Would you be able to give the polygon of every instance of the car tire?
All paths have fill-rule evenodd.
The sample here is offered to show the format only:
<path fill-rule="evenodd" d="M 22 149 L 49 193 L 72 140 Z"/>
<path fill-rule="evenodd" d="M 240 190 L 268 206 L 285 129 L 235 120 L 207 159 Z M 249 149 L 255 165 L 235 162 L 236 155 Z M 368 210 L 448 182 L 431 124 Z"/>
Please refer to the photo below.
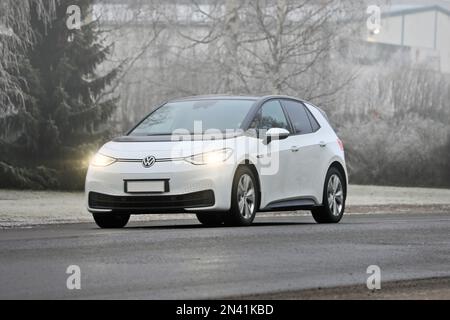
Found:
<path fill-rule="evenodd" d="M 196 216 L 200 223 L 206 226 L 218 226 L 223 225 L 224 221 L 224 217 L 222 213 L 197 213 Z"/>
<path fill-rule="evenodd" d="M 323 193 L 323 205 L 312 209 L 311 211 L 314 219 L 318 223 L 338 223 L 342 218 L 345 210 L 346 188 L 342 174 L 339 170 L 332 166 L 328 171 L 326 176 Z"/>
<path fill-rule="evenodd" d="M 247 226 L 251 225 L 255 217 L 260 201 L 257 180 L 252 170 L 246 166 L 239 166 L 233 180 L 231 203 L 231 209 L 225 216 L 225 224 L 231 226 Z"/>
<path fill-rule="evenodd" d="M 93 213 L 93 217 L 97 225 L 98 226 L 103 229 L 107 229 L 122 228 L 126 226 L 130 218 L 130 214 L 126 214 L 104 213 Z"/>

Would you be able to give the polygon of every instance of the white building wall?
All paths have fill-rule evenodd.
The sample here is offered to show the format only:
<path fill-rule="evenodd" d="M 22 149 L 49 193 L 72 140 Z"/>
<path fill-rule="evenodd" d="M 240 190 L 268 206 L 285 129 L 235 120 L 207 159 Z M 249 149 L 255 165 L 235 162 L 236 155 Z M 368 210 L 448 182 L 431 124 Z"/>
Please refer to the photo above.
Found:
<path fill-rule="evenodd" d="M 436 11 L 430 11 L 418 13 L 405 15 L 404 28 L 404 45 L 414 47 L 430 48 L 434 48 L 434 40 L 435 18 Z"/>
<path fill-rule="evenodd" d="M 396 17 L 383 18 L 381 22 L 381 26 L 380 33 L 378 34 L 369 35 L 369 41 L 382 43 L 399 45 L 401 43 L 402 21 L 402 16 L 394 16 Z"/>
<path fill-rule="evenodd" d="M 442 13 L 438 13 L 437 18 L 437 32 L 436 39 L 437 47 L 440 52 L 441 62 L 440 60 L 441 66 L 441 70 L 446 73 L 450 73 L 450 16 Z"/>
<path fill-rule="evenodd" d="M 386 16 L 382 18 L 380 32 L 376 34 L 368 32 L 367 37 L 367 41 L 396 45 L 402 45 L 411 48 L 411 61 L 418 64 L 426 64 L 431 68 L 446 73 L 450 73 L 450 16 L 444 13 L 434 10 L 414 13 L 405 13 L 404 15 Z"/>

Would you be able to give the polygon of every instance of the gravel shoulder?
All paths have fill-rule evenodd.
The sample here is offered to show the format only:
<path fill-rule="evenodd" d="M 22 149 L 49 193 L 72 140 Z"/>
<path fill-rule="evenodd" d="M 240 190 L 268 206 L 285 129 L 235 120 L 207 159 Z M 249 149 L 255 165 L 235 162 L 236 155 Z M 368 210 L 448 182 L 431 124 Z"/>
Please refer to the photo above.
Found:
<path fill-rule="evenodd" d="M 29 227 L 33 225 L 91 222 L 92 218 L 85 208 L 83 200 L 84 194 L 80 192 L 28 191 L 6 190 L 0 190 L 0 228 L 23 227 Z M 347 213 L 352 214 L 409 213 L 419 212 L 434 213 L 450 213 L 450 189 L 411 188 L 371 186 L 349 185 L 347 204 Z M 194 215 L 187 214 L 173 215 L 157 215 L 132 216 L 132 221 L 146 221 L 166 219 L 185 219 L 194 218 Z M 305 215 L 309 212 L 295 211 L 293 212 L 271 213 L 260 214 L 263 216 L 285 215 Z"/>
<path fill-rule="evenodd" d="M 331 288 L 321 288 L 295 291 L 291 291 L 254 295 L 231 297 L 231 299 L 258 300 L 315 300 L 319 299 L 330 300 L 425 300 L 450 300 L 450 277 L 443 277 L 441 278 L 420 279 L 414 280 L 393 281 L 382 284 L 380 290 L 368 290 L 364 285 L 352 286 L 346 286 Z"/>

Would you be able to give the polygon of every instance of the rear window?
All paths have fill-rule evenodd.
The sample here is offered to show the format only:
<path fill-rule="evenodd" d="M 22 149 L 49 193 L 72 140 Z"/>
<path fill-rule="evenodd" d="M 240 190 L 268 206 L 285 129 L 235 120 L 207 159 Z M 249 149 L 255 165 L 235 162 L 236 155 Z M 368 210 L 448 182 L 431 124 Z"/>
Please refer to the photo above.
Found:
<path fill-rule="evenodd" d="M 309 117 L 311 122 L 312 127 L 313 126 L 314 131 L 318 131 L 316 130 L 320 129 L 320 125 L 316 119 L 309 109 L 310 108 L 314 108 L 318 110 L 329 124 L 331 127 L 331 124 L 326 113 L 321 109 L 317 107 L 305 102 L 306 108 L 308 112 Z M 317 128 L 318 129 L 314 129 L 316 126 Z"/>
<path fill-rule="evenodd" d="M 312 127 L 313 132 L 315 132 L 320 129 L 320 126 L 317 121 L 308 108 L 305 108 L 310 122 Z"/>
<path fill-rule="evenodd" d="M 307 112 L 305 109 L 304 105 L 296 101 L 288 100 L 283 100 L 283 104 L 288 114 L 296 134 L 307 134 L 313 131 Z"/>

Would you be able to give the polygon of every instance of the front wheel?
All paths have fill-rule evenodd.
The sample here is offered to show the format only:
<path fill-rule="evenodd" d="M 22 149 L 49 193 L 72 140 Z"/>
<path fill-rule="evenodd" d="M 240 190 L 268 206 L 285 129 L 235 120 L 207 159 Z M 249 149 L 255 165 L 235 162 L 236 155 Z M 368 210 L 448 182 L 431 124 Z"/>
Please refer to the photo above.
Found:
<path fill-rule="evenodd" d="M 259 202 L 259 192 L 257 188 L 257 180 L 251 169 L 245 166 L 240 166 L 236 173 L 233 181 L 231 205 L 231 209 L 225 216 L 225 222 L 227 225 L 238 226 L 246 226 L 251 225 L 255 217 Z"/>
<path fill-rule="evenodd" d="M 130 218 L 130 214 L 126 214 L 104 213 L 93 213 L 93 217 L 96 223 L 100 228 L 105 229 L 121 228 L 125 227 L 128 222 Z"/>
<path fill-rule="evenodd" d="M 345 207 L 346 191 L 343 182 L 344 181 L 342 175 L 340 171 L 333 167 L 328 170 L 325 181 L 323 195 L 323 205 L 319 207 L 315 208 L 311 210 L 313 217 L 317 223 L 337 223 L 341 220 L 344 213 Z"/>

